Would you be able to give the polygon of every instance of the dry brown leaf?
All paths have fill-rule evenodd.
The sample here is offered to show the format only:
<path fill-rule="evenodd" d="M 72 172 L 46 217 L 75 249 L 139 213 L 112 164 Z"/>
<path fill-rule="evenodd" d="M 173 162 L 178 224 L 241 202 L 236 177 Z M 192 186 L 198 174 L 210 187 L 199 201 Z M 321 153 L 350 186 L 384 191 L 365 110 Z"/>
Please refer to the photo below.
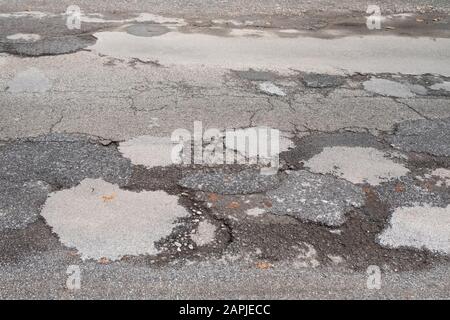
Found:
<path fill-rule="evenodd" d="M 363 191 L 364 193 L 369 194 L 371 193 L 371 188 L 366 186 L 364 188 L 363 186 Z"/>
<path fill-rule="evenodd" d="M 256 264 L 256 268 L 263 270 L 266 270 L 272 268 L 273 265 L 267 262 L 257 262 Z"/>
<path fill-rule="evenodd" d="M 405 189 L 403 185 L 399 183 L 395 186 L 395 192 L 404 192 Z"/>
<path fill-rule="evenodd" d="M 217 202 L 219 200 L 219 196 L 218 195 L 214 193 L 210 193 L 208 196 L 209 201 L 213 202 Z"/>
<path fill-rule="evenodd" d="M 234 201 L 230 203 L 228 203 L 230 204 L 226 207 L 232 209 L 236 209 L 240 207 L 240 204 L 237 202 Z"/>
<path fill-rule="evenodd" d="M 98 261 L 98 263 L 103 264 L 109 264 L 110 262 L 110 260 L 108 258 L 104 257 L 100 258 Z"/>
<path fill-rule="evenodd" d="M 69 251 L 68 254 L 73 257 L 75 257 L 79 255 L 77 251 Z"/>
<path fill-rule="evenodd" d="M 272 206 L 272 202 L 271 201 L 266 199 L 266 200 L 263 201 L 263 203 L 267 208 L 271 208 Z"/>
<path fill-rule="evenodd" d="M 117 194 L 113 193 L 110 195 L 103 195 L 102 198 L 103 202 L 106 202 L 111 201 L 117 196 L 115 195 Z"/>
<path fill-rule="evenodd" d="M 433 189 L 433 184 L 430 182 L 425 182 L 422 184 L 424 188 L 425 188 L 429 191 L 432 191 Z"/>

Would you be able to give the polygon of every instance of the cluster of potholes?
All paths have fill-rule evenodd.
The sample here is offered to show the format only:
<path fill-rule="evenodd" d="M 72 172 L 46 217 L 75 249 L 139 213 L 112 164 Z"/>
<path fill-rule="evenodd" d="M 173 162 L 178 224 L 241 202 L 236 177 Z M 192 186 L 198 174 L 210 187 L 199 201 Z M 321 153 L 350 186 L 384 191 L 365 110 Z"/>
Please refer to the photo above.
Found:
<path fill-rule="evenodd" d="M 152 167 L 137 164 L 120 153 L 120 143 L 74 134 L 53 134 L 7 142 L 0 146 L 0 204 L 0 260 L 4 263 L 19 261 L 26 255 L 47 251 L 57 247 L 81 258 L 102 261 L 123 260 L 151 265 L 163 265 L 173 262 L 211 258 L 224 259 L 247 259 L 251 261 L 291 261 L 294 267 L 315 267 L 319 265 L 341 264 L 358 270 L 374 264 L 393 270 L 419 269 L 450 261 L 448 230 L 450 195 L 450 119 L 409 121 L 399 124 L 393 134 L 386 133 L 378 137 L 365 133 L 341 132 L 312 134 L 301 138 L 294 138 L 295 147 L 280 154 L 280 169 L 276 175 L 261 175 L 258 166 L 224 165 L 214 167 L 173 165 Z"/>
<path fill-rule="evenodd" d="M 34 56 L 55 55 L 73 53 L 87 48 L 95 44 L 96 39 L 93 34 L 98 31 L 121 28 L 130 35 L 141 37 L 156 37 L 174 30 L 186 33 L 198 32 L 223 36 L 228 36 L 232 30 L 250 29 L 256 37 L 261 30 L 277 30 L 279 37 L 295 37 L 304 29 L 324 29 L 325 33 L 316 32 L 313 36 L 329 38 L 334 36 L 327 34 L 327 30 L 344 30 L 359 34 L 367 32 L 366 23 L 366 18 L 363 13 L 360 18 L 351 17 L 332 19 L 327 17 L 326 21 L 321 18 L 303 17 L 299 21 L 298 17 L 273 16 L 268 20 L 255 17 L 242 17 L 237 20 L 216 19 L 210 20 L 188 20 L 173 18 L 167 18 L 147 13 L 143 13 L 134 18 L 108 18 L 98 14 L 86 15 L 81 16 L 81 24 L 79 28 L 70 28 L 68 24 L 71 20 L 64 14 L 51 14 L 40 12 L 21 12 L 14 14 L 4 14 L 0 20 L 0 28 L 7 31 L 4 37 L 0 36 L 0 52 L 24 56 Z M 408 30 L 413 30 L 415 35 L 429 35 L 430 30 L 434 36 L 446 31 L 444 20 L 440 15 L 426 13 L 421 15 L 419 20 L 414 14 L 388 16 L 390 33 L 408 34 Z M 18 33 L 8 34 L 8 30 Z M 417 21 L 427 22 L 421 24 Z"/>
<path fill-rule="evenodd" d="M 301 84 L 305 89 L 318 90 L 322 94 L 326 96 L 332 92 L 337 88 L 354 89 L 358 88 L 377 96 L 389 97 L 395 99 L 406 99 L 435 96 L 436 97 L 446 97 L 450 96 L 450 78 L 432 74 L 412 75 L 387 73 L 369 74 L 356 73 L 348 76 L 305 72 L 298 72 L 293 76 L 282 76 L 270 71 L 263 71 L 250 69 L 242 71 L 234 71 L 235 76 L 240 79 L 247 82 L 249 89 L 256 89 L 261 92 L 270 96 L 287 97 L 297 93 L 297 89 L 282 85 L 288 81 L 292 81 Z M 358 84 L 357 87 L 349 85 L 349 81 Z"/>

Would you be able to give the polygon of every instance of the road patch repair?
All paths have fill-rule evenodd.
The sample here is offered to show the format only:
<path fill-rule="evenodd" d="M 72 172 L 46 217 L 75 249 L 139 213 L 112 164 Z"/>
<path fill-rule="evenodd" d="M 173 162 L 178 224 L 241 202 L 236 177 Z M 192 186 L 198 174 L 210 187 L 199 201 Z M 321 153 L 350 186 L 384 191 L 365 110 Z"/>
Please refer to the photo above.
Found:
<path fill-rule="evenodd" d="M 43 208 L 41 214 L 59 237 L 63 244 L 77 250 L 83 259 L 93 259 L 97 260 L 104 258 L 111 260 L 116 260 L 128 255 L 158 254 L 158 250 L 154 247 L 154 243 L 171 234 L 173 228 L 177 218 L 185 217 L 189 214 L 184 207 L 178 205 L 178 198 L 161 191 L 150 191 L 134 192 L 121 190 L 118 186 L 99 180 L 86 179 L 78 186 L 68 190 L 58 191 L 50 195 Z"/>
<path fill-rule="evenodd" d="M 415 96 L 411 89 L 407 86 L 403 84 L 394 81 L 383 79 L 373 78 L 363 83 L 365 90 L 386 96 L 390 96 L 400 98 L 409 98 Z"/>
<path fill-rule="evenodd" d="M 175 145 L 170 138 L 147 136 L 140 136 L 124 142 L 120 143 L 118 150 L 122 153 L 124 157 L 129 158 L 134 165 L 143 165 L 149 168 L 154 167 L 171 165 L 173 163 L 172 158 L 172 151 Z"/>
<path fill-rule="evenodd" d="M 390 220 L 390 226 L 380 235 L 379 240 L 382 245 L 393 247 L 399 247 L 403 246 L 421 249 L 425 248 L 432 251 L 445 254 L 450 254 L 450 205 L 444 208 L 436 207 L 432 207 L 428 205 L 422 205 L 424 206 L 404 207 L 397 208 L 394 212 Z"/>
<path fill-rule="evenodd" d="M 270 82 L 264 82 L 259 85 L 259 89 L 263 92 L 268 94 L 269 95 L 284 96 L 286 95 L 284 91 L 280 88 L 274 84 Z"/>
<path fill-rule="evenodd" d="M 410 74 L 420 74 L 428 72 L 450 76 L 450 70 L 444 61 L 448 54 L 445 50 L 448 45 L 448 39 L 440 38 L 432 40 L 427 38 L 403 38 L 395 35 L 377 36 L 352 35 L 343 39 L 339 37 L 330 39 L 302 37 L 302 41 L 294 41 L 290 38 L 283 37 L 266 30 L 244 29 L 225 30 L 224 34 L 216 28 L 209 33 L 172 31 L 155 37 L 138 37 L 119 30 L 97 32 L 92 35 L 98 40 L 86 49 L 96 53 L 122 59 L 138 58 L 142 60 L 157 60 L 164 65 L 181 64 L 202 65 L 232 69 L 254 68 L 261 69 L 270 66 L 275 69 L 287 70 L 291 68 L 308 72 L 336 73 L 343 69 L 351 73 L 359 72 L 366 73 L 382 73 L 386 72 Z M 422 64 L 406 64 L 396 57 L 405 56 L 405 47 L 409 47 L 408 53 L 412 52 L 420 57 Z M 388 60 L 382 53 L 387 44 L 394 53 Z M 431 64 L 430 57 L 436 57 Z M 248 41 L 248 36 L 252 37 L 252 42 Z M 324 45 L 331 50 L 323 50 Z M 430 51 L 430 46 L 436 49 Z M 272 51 L 275 46 L 278 50 Z"/>
<path fill-rule="evenodd" d="M 371 185 L 377 185 L 384 181 L 400 177 L 406 175 L 409 171 L 406 167 L 389 159 L 387 154 L 373 148 L 351 147 L 340 146 L 338 147 L 327 147 L 319 154 L 305 162 L 305 167 L 316 173 L 329 173 L 357 184 L 368 183 Z"/>

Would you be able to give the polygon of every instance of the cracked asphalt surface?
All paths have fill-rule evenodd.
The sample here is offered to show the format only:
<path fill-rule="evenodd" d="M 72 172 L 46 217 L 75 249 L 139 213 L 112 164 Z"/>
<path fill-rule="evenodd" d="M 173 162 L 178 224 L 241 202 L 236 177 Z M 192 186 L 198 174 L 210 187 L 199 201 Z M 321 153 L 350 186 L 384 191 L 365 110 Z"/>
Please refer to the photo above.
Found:
<path fill-rule="evenodd" d="M 419 1 L 411 0 L 379 1 L 383 17 L 381 30 L 366 29 L 366 2 L 353 0 L 289 1 L 211 1 L 191 0 L 184 3 L 143 0 L 131 2 L 79 1 L 82 11 L 80 29 L 68 29 L 65 12 L 71 1 L 24 1 L 18 2 L 0 1 L 0 299 L 209 299 L 315 299 L 450 299 L 450 60 L 449 3 L 438 0 Z M 246 148 L 216 142 L 231 129 L 246 133 L 265 128 L 280 130 L 277 170 L 268 172 L 267 164 L 245 154 Z M 195 152 L 220 145 L 218 156 L 233 156 L 234 162 L 200 163 Z M 367 288 L 367 267 L 376 265 L 382 273 L 380 290 Z M 68 266 L 80 266 L 81 288 L 67 288 Z M 215 131 L 199 145 L 195 144 L 197 123 Z M 175 133 L 193 135 L 193 145 L 181 140 L 176 153 L 170 138 Z M 192 152 L 180 164 L 170 160 L 182 151 Z"/>

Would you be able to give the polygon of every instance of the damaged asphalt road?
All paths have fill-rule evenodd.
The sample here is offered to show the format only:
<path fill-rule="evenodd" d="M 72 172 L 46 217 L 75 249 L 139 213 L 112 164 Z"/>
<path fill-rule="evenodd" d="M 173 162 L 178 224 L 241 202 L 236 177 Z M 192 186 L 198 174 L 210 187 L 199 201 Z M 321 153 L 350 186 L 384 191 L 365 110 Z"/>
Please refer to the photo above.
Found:
<path fill-rule="evenodd" d="M 20 265 L 36 254 L 58 255 L 82 265 L 96 261 L 102 265 L 130 264 L 134 268 L 157 268 L 163 270 L 173 265 L 203 264 L 208 261 L 256 263 L 263 260 L 273 267 L 291 263 L 293 270 L 336 267 L 359 271 L 365 270 L 369 265 L 381 265 L 385 271 L 411 271 L 418 272 L 449 263 L 448 230 L 445 224 L 440 224 L 442 231 L 428 227 L 426 218 L 410 229 L 405 224 L 399 232 L 389 228 L 390 218 L 398 209 L 427 207 L 442 211 L 442 220 L 447 218 L 450 200 L 448 189 L 449 177 L 434 175 L 437 164 L 442 164 L 442 173 L 450 172 L 448 159 L 442 163 L 439 156 L 431 156 L 417 168 L 407 152 L 400 156 L 386 141 L 367 134 L 345 132 L 341 133 L 314 134 L 295 140 L 297 146 L 282 154 L 283 169 L 275 176 L 259 176 L 268 181 L 260 185 L 255 178 L 259 173 L 240 166 L 225 167 L 226 176 L 220 176 L 220 171 L 193 166 L 176 166 L 147 168 L 133 164 L 118 151 L 115 144 L 102 145 L 95 137 L 56 134 L 6 143 L 1 148 L 3 165 L 1 223 L 3 235 L 1 243 L 3 263 Z M 307 169 L 289 169 L 289 162 L 306 163 L 329 147 L 347 146 L 356 149 L 369 145 L 396 156 L 394 164 L 383 173 L 376 171 L 382 181 L 373 186 L 369 182 L 352 183 L 339 173 L 312 173 Z M 388 169 L 396 170 L 395 162 L 409 169 L 399 177 L 390 175 Z M 434 239 L 420 238 L 420 228 L 433 231 Z M 401 131 L 396 131 L 385 139 L 401 136 Z M 421 133 L 421 123 L 417 120 L 416 135 Z M 418 241 L 413 245 L 407 241 L 412 237 Z M 306 145 L 314 146 L 315 151 L 307 150 Z M 353 161 L 353 153 L 345 161 Z M 72 173 L 75 163 L 79 169 Z"/>
<path fill-rule="evenodd" d="M 450 290 L 450 96 L 448 6 L 387 13 L 385 29 L 371 33 L 365 26 L 365 19 L 345 12 L 326 15 L 314 10 L 304 16 L 252 15 L 230 16 L 159 15 L 147 12 L 82 11 L 81 29 L 68 29 L 62 10 L 18 10 L 0 2 L 0 183 L 0 298 L 327 298 L 448 298 Z M 196 145 L 182 144 L 192 157 L 181 158 L 189 163 L 174 163 L 175 145 L 169 138 L 177 130 L 196 136 L 196 122 L 222 135 L 231 129 L 244 133 L 263 128 L 279 129 L 278 170 L 268 173 L 264 164 L 244 155 L 246 151 L 223 142 L 221 151 L 235 155 L 236 163 L 190 163 L 195 157 Z M 366 270 L 371 266 L 378 266 L 382 273 L 381 290 L 368 290 Z M 78 266 L 82 272 L 81 289 L 67 290 L 67 267 Z M 200 146 L 207 149 L 214 142 L 207 140 Z M 321 49 L 326 41 L 330 50 Z"/>

